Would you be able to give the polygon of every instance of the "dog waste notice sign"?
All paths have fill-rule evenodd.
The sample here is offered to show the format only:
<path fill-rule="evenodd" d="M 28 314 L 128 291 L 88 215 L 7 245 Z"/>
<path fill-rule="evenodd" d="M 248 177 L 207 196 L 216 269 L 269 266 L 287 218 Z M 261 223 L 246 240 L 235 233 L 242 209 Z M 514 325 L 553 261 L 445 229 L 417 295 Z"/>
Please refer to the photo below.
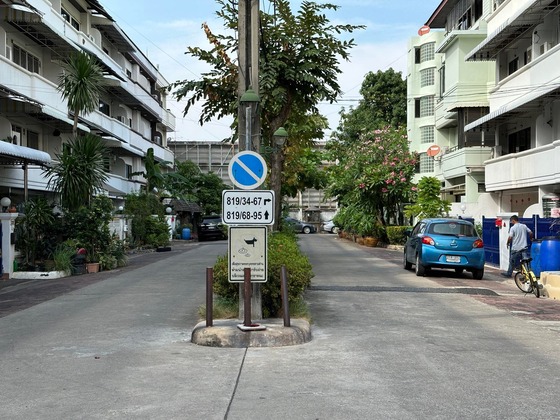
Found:
<path fill-rule="evenodd" d="M 229 282 L 244 282 L 244 268 L 251 268 L 251 282 L 258 282 L 263 283 L 267 281 L 267 226 L 261 226 L 244 227 L 240 226 L 231 226 L 229 229 L 229 239 L 228 243 L 229 247 L 228 254 L 229 276 Z"/>

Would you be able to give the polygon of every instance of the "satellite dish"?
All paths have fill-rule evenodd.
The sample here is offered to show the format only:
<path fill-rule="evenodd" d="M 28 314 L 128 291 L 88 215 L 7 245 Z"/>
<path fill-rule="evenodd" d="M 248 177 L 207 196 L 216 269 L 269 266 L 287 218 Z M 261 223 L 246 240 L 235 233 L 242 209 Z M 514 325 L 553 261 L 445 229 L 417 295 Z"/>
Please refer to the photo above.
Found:
<path fill-rule="evenodd" d="M 428 156 L 433 157 L 434 157 L 439 154 L 441 149 L 440 148 L 439 146 L 434 144 L 428 148 L 427 152 L 426 152 Z"/>
<path fill-rule="evenodd" d="M 423 25 L 418 31 L 418 35 L 421 36 L 428 34 L 430 31 L 430 27 L 426 25 Z"/>

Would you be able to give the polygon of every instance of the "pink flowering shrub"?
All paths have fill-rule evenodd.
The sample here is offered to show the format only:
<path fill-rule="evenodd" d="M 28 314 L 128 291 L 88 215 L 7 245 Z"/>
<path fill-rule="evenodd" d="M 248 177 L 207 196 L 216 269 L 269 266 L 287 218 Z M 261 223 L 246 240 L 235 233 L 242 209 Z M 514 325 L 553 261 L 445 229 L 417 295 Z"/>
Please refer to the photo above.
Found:
<path fill-rule="evenodd" d="M 389 218 L 395 220 L 398 212 L 402 210 L 401 204 L 409 201 L 415 187 L 412 181 L 418 159 L 418 154 L 409 152 L 409 144 L 405 128 L 386 127 L 363 134 L 359 141 L 350 144 L 335 140 L 329 147 L 331 152 L 331 158 L 339 164 L 330 168 L 330 182 L 326 192 L 333 197 L 337 197 L 342 208 L 352 206 L 355 210 L 353 223 L 356 223 L 356 214 L 366 218 L 370 218 L 384 226 Z"/>

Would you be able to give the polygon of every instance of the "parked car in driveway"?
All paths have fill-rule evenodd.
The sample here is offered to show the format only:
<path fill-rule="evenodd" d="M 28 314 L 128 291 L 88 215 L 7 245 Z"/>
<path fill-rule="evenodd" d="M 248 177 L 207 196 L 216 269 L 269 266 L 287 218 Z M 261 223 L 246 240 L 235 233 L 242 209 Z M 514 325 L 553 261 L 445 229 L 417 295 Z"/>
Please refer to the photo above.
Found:
<path fill-rule="evenodd" d="M 311 233 L 315 233 L 317 229 L 316 228 L 315 226 L 309 223 L 301 221 L 291 217 L 286 217 L 284 220 L 285 223 L 293 228 L 296 232 L 301 233 L 307 234 Z"/>
<path fill-rule="evenodd" d="M 333 220 L 331 220 L 324 222 L 322 225 L 322 231 L 325 231 L 329 233 L 337 233 L 338 229 L 338 227 L 334 224 Z"/>
<path fill-rule="evenodd" d="M 408 237 L 404 248 L 403 265 L 405 269 L 410 270 L 414 264 L 416 276 L 422 276 L 432 268 L 454 269 L 456 273 L 461 273 L 466 270 L 472 273 L 474 279 L 483 279 L 485 259 L 483 242 L 478 235 L 473 224 L 467 220 L 444 218 L 432 218 L 419 221 L 410 232 L 406 232 Z"/>
<path fill-rule="evenodd" d="M 225 239 L 227 235 L 226 234 L 226 228 L 222 221 L 222 217 L 219 215 L 211 215 L 207 216 L 204 216 L 201 221 L 197 226 L 198 240 L 203 241 L 209 239 Z"/>

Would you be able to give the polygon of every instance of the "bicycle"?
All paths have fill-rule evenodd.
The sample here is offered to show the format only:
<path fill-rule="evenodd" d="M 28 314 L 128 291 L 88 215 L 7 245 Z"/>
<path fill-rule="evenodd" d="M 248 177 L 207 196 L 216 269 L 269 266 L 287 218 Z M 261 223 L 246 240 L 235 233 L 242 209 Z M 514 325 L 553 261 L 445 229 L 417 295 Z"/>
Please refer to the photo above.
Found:
<path fill-rule="evenodd" d="M 537 277 L 531 269 L 530 264 L 533 258 L 522 258 L 521 261 L 520 267 L 515 274 L 514 279 L 515 283 L 519 289 L 523 292 L 527 294 L 533 292 L 538 299 L 540 296 L 540 286 L 538 282 Z"/>

